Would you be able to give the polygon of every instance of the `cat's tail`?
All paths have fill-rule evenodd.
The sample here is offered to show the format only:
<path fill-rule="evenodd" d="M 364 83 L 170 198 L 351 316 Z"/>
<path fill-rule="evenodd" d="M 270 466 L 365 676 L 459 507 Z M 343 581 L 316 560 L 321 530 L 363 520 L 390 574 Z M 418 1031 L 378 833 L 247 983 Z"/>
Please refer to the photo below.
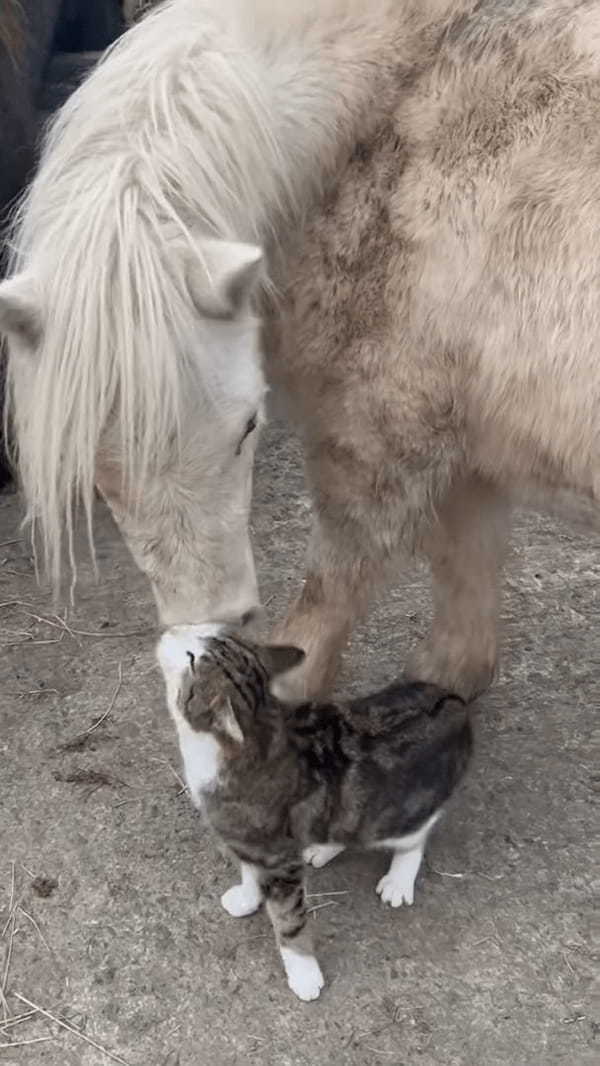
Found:
<path fill-rule="evenodd" d="M 467 706 L 461 697 L 432 683 L 416 681 L 398 681 L 371 695 L 354 699 L 349 704 L 352 713 L 360 720 L 361 713 L 367 717 L 376 718 L 383 724 L 388 718 L 390 726 L 397 730 L 409 727 L 412 721 L 424 719 L 434 721 L 441 715 L 451 712 L 464 714 Z"/>
<path fill-rule="evenodd" d="M 437 765 L 441 777 L 445 782 L 449 796 L 465 773 L 473 754 L 474 738 L 470 706 L 457 694 L 439 689 L 435 686 L 427 685 L 426 689 L 435 690 L 428 693 L 429 700 L 425 713 L 429 721 L 429 736 L 430 756 Z"/>

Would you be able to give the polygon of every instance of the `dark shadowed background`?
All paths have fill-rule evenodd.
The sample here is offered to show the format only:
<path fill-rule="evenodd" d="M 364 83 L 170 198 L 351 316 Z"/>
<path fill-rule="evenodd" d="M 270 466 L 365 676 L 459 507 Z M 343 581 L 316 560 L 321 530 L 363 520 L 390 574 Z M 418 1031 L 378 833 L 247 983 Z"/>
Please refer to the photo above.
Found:
<path fill-rule="evenodd" d="M 5 227 L 10 211 L 34 168 L 44 120 L 62 103 L 97 57 L 124 29 L 124 21 L 121 0 L 0 0 L 0 224 Z M 3 441 L 0 436 L 0 492 L 10 479 Z M 0 400 L 4 392 L 4 364 L 0 359 Z M 0 248 L 0 271 L 5 269 L 5 241 Z"/>

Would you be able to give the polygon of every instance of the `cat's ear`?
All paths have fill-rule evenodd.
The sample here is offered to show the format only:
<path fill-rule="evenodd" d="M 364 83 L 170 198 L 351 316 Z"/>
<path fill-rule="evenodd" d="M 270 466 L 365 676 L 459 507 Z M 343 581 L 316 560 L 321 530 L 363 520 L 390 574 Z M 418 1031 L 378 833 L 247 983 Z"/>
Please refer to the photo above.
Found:
<path fill-rule="evenodd" d="M 234 711 L 230 698 L 228 696 L 220 706 L 217 719 L 219 729 L 233 741 L 238 744 L 244 744 L 244 736 Z"/>
<path fill-rule="evenodd" d="M 269 645 L 261 648 L 260 654 L 262 662 L 270 678 L 273 678 L 290 670 L 304 660 L 305 656 L 305 652 L 301 649 L 297 647 L 289 645 Z"/>

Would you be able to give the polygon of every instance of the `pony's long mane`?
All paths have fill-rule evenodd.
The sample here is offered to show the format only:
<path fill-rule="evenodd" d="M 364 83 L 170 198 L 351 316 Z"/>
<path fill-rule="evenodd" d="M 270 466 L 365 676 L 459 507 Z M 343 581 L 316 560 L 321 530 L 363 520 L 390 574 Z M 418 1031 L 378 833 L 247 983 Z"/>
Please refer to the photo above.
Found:
<path fill-rule="evenodd" d="M 197 233 L 262 243 L 276 232 L 283 218 L 300 209 L 318 158 L 324 170 L 340 139 L 340 107 L 346 124 L 373 103 L 363 86 L 381 45 L 377 28 L 365 42 L 364 5 L 357 0 L 306 0 L 301 12 L 286 12 L 278 0 L 170 0 L 125 34 L 63 108 L 48 131 L 39 172 L 17 213 L 11 235 L 13 273 L 30 271 L 39 296 L 42 326 L 40 346 L 27 368 L 14 354 L 9 368 L 10 408 L 15 431 L 18 464 L 30 519 L 39 526 L 46 569 L 58 581 L 63 529 L 71 547 L 73 501 L 81 500 L 90 530 L 98 447 L 112 418 L 117 423 L 125 482 L 135 486 L 179 424 L 181 390 L 186 371 L 185 355 L 196 322 L 180 250 L 199 255 Z M 341 47 L 325 14 L 344 22 L 366 65 L 362 71 L 348 63 L 346 88 L 332 69 Z"/>

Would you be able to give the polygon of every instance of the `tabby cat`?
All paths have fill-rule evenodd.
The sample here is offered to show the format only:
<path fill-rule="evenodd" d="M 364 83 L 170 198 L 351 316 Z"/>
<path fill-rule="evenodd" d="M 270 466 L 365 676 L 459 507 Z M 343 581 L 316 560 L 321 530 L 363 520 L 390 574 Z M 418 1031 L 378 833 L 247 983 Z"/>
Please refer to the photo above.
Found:
<path fill-rule="evenodd" d="M 393 907 L 413 903 L 414 885 L 428 834 L 440 816 L 441 810 L 465 770 L 473 744 L 468 712 L 460 699 L 427 683 L 396 683 L 369 697 L 338 703 L 310 703 L 291 709 L 270 694 L 271 680 L 300 662 L 304 653 L 295 647 L 255 645 L 237 638 L 220 625 L 175 626 L 159 641 L 158 656 L 166 681 L 169 708 L 176 724 L 188 787 L 194 804 L 201 807 L 213 828 L 241 863 L 241 882 L 224 893 L 221 903 L 230 915 L 240 917 L 255 913 L 264 899 L 278 942 L 290 988 L 304 1001 L 318 998 L 324 980 L 314 953 L 307 918 L 303 878 L 304 863 L 322 866 L 349 845 L 390 849 L 393 855 L 389 870 L 376 887 L 381 899 Z"/>

